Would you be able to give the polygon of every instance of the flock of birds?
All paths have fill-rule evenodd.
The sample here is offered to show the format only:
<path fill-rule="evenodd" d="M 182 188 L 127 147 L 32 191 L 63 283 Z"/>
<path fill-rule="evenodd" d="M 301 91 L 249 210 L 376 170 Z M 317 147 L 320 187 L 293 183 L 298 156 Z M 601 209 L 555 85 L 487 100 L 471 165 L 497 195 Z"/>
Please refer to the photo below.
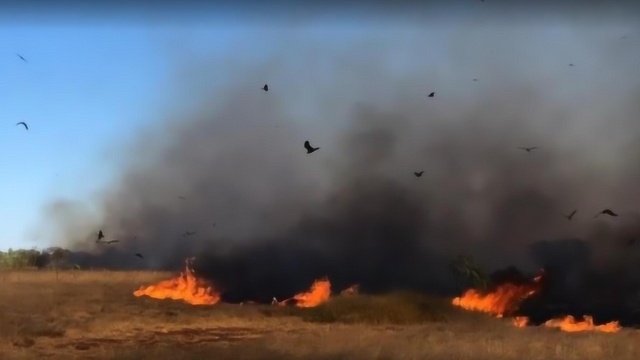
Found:
<path fill-rule="evenodd" d="M 121 241 L 116 239 L 104 240 L 105 238 L 104 232 L 100 230 L 97 235 L 96 243 L 108 245 L 119 243 Z M 317 147 L 312 146 L 309 140 L 306 140 L 303 145 L 307 154 L 311 154 L 321 149 Z M 597 213 L 594 217 L 595 218 L 601 215 L 606 215 L 614 217 L 618 217 L 618 214 L 610 209 L 606 208 Z M 529 153 L 540 148 L 536 146 L 531 147 L 518 147 L 518 149 L 525 151 Z M 567 220 L 571 221 L 577 212 L 577 208 L 567 215 L 562 214 Z M 196 235 L 196 231 L 186 231 L 181 235 L 185 237 Z M 21 121 L 15 124 L 18 126 L 22 125 L 28 132 L 29 128 L 28 123 Z M 414 172 L 414 175 L 419 178 L 424 174 L 424 170 Z M 269 84 L 264 84 L 261 88 L 265 93 L 269 91 Z M 21 55 L 16 53 L 17 57 L 24 62 L 28 63 L 27 59 Z M 435 98 L 435 91 L 431 91 L 427 96 L 429 98 Z M 140 253 L 136 253 L 133 255 L 144 260 L 144 256 Z M 636 239 L 632 239 L 628 241 L 628 245 L 635 243 Z M 185 196 L 178 196 L 179 199 L 186 200 Z M 574 63 L 570 63 L 569 66 L 573 67 Z M 472 81 L 479 81 L 475 77 Z"/>

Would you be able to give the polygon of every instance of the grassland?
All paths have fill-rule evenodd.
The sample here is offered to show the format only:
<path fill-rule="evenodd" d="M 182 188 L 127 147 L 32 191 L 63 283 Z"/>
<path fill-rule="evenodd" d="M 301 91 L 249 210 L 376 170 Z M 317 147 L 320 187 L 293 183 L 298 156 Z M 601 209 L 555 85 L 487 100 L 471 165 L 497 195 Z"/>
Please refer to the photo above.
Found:
<path fill-rule="evenodd" d="M 172 274 L 143 272 L 69 271 L 59 273 L 44 271 L 13 271 L 0 273 L 0 359 L 258 359 L 530 359 L 534 360 L 559 359 L 637 359 L 640 354 L 640 331 L 626 329 L 616 334 L 584 333 L 563 333 L 555 329 L 537 328 L 514 328 L 508 320 L 500 320 L 451 308 L 446 301 L 408 294 L 395 294 L 377 297 L 336 298 L 324 306 L 311 309 L 297 309 L 267 306 L 222 304 L 210 307 L 197 307 L 170 300 L 163 301 L 133 297 L 131 292 L 141 285 L 167 278 Z"/>

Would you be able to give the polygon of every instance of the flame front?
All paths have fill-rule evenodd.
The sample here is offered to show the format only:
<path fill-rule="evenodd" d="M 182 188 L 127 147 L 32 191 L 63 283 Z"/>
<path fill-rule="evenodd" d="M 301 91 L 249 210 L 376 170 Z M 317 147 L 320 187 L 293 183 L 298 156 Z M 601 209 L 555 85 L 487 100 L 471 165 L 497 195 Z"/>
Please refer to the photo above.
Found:
<path fill-rule="evenodd" d="M 220 301 L 220 294 L 214 290 L 212 286 L 206 280 L 197 278 L 187 262 L 185 271 L 175 278 L 159 282 L 158 284 L 147 286 L 143 286 L 132 294 L 137 297 L 146 296 L 157 299 L 166 299 L 181 300 L 193 305 L 214 305 Z"/>
<path fill-rule="evenodd" d="M 293 298 L 296 302 L 296 306 L 301 307 L 314 307 L 319 305 L 325 302 L 329 299 L 331 292 L 331 284 L 327 278 L 325 278 L 314 281 L 309 291 L 297 294 Z"/>
<path fill-rule="evenodd" d="M 519 285 L 508 283 L 499 285 L 494 291 L 484 294 L 475 289 L 469 289 L 461 296 L 453 299 L 452 304 L 468 310 L 490 313 L 499 317 L 516 311 L 524 300 L 540 291 L 541 286 L 540 282 L 542 275 L 535 277 L 531 283 Z"/>
<path fill-rule="evenodd" d="M 569 315 L 563 318 L 552 319 L 545 322 L 545 326 L 550 327 L 555 327 L 559 328 L 563 331 L 568 332 L 595 331 L 613 333 L 620 331 L 621 327 L 618 321 L 614 321 L 601 325 L 594 325 L 592 316 L 587 315 L 583 316 L 584 320 L 582 321 L 577 321 L 573 316 Z"/>

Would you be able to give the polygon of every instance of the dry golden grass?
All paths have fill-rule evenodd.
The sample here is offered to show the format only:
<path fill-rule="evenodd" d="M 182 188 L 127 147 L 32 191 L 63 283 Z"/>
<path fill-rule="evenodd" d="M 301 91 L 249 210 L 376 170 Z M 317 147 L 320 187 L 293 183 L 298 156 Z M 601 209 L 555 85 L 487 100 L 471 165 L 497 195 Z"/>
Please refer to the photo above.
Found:
<path fill-rule="evenodd" d="M 327 307 L 304 312 L 261 306 L 218 305 L 211 307 L 197 307 L 169 300 L 163 301 L 133 297 L 131 293 L 141 285 L 167 278 L 170 274 L 143 272 L 74 271 L 60 272 L 56 280 L 55 272 L 21 271 L 0 273 L 0 359 L 197 359 L 527 359 L 637 359 L 640 354 L 640 332 L 628 329 L 616 334 L 585 333 L 571 334 L 543 328 L 514 328 L 510 322 L 444 308 L 439 303 L 425 310 L 422 303 L 404 297 L 370 298 L 366 297 L 351 301 L 340 300 Z M 414 317 L 419 318 L 419 324 L 409 324 Z M 435 309 L 443 313 L 432 317 Z"/>

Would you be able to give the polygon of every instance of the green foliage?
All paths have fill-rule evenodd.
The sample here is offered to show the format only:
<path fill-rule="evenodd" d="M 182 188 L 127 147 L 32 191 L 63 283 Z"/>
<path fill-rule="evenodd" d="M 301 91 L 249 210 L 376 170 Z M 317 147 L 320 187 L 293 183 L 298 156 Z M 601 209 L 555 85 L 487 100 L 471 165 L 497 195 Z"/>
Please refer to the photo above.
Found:
<path fill-rule="evenodd" d="M 446 322 L 451 311 L 451 306 L 445 300 L 412 293 L 400 292 L 378 296 L 361 295 L 353 296 L 338 296 L 316 307 L 309 308 L 285 307 L 273 307 L 262 312 L 267 316 L 297 316 L 308 322 L 327 323 L 353 323 L 376 324 L 413 324 L 429 322 Z"/>
<path fill-rule="evenodd" d="M 10 249 L 6 252 L 0 251 L 0 269 L 17 269 L 53 267 L 57 268 L 66 267 L 67 265 L 67 261 L 70 251 L 62 248 L 50 248 L 42 251 L 34 249 L 25 250 L 25 249 L 16 250 Z"/>
<path fill-rule="evenodd" d="M 468 257 L 463 255 L 458 255 L 451 263 L 451 270 L 458 279 L 461 286 L 465 288 L 472 287 L 477 289 L 486 290 L 489 286 L 489 278 L 479 265 L 474 262 L 472 257 Z"/>

